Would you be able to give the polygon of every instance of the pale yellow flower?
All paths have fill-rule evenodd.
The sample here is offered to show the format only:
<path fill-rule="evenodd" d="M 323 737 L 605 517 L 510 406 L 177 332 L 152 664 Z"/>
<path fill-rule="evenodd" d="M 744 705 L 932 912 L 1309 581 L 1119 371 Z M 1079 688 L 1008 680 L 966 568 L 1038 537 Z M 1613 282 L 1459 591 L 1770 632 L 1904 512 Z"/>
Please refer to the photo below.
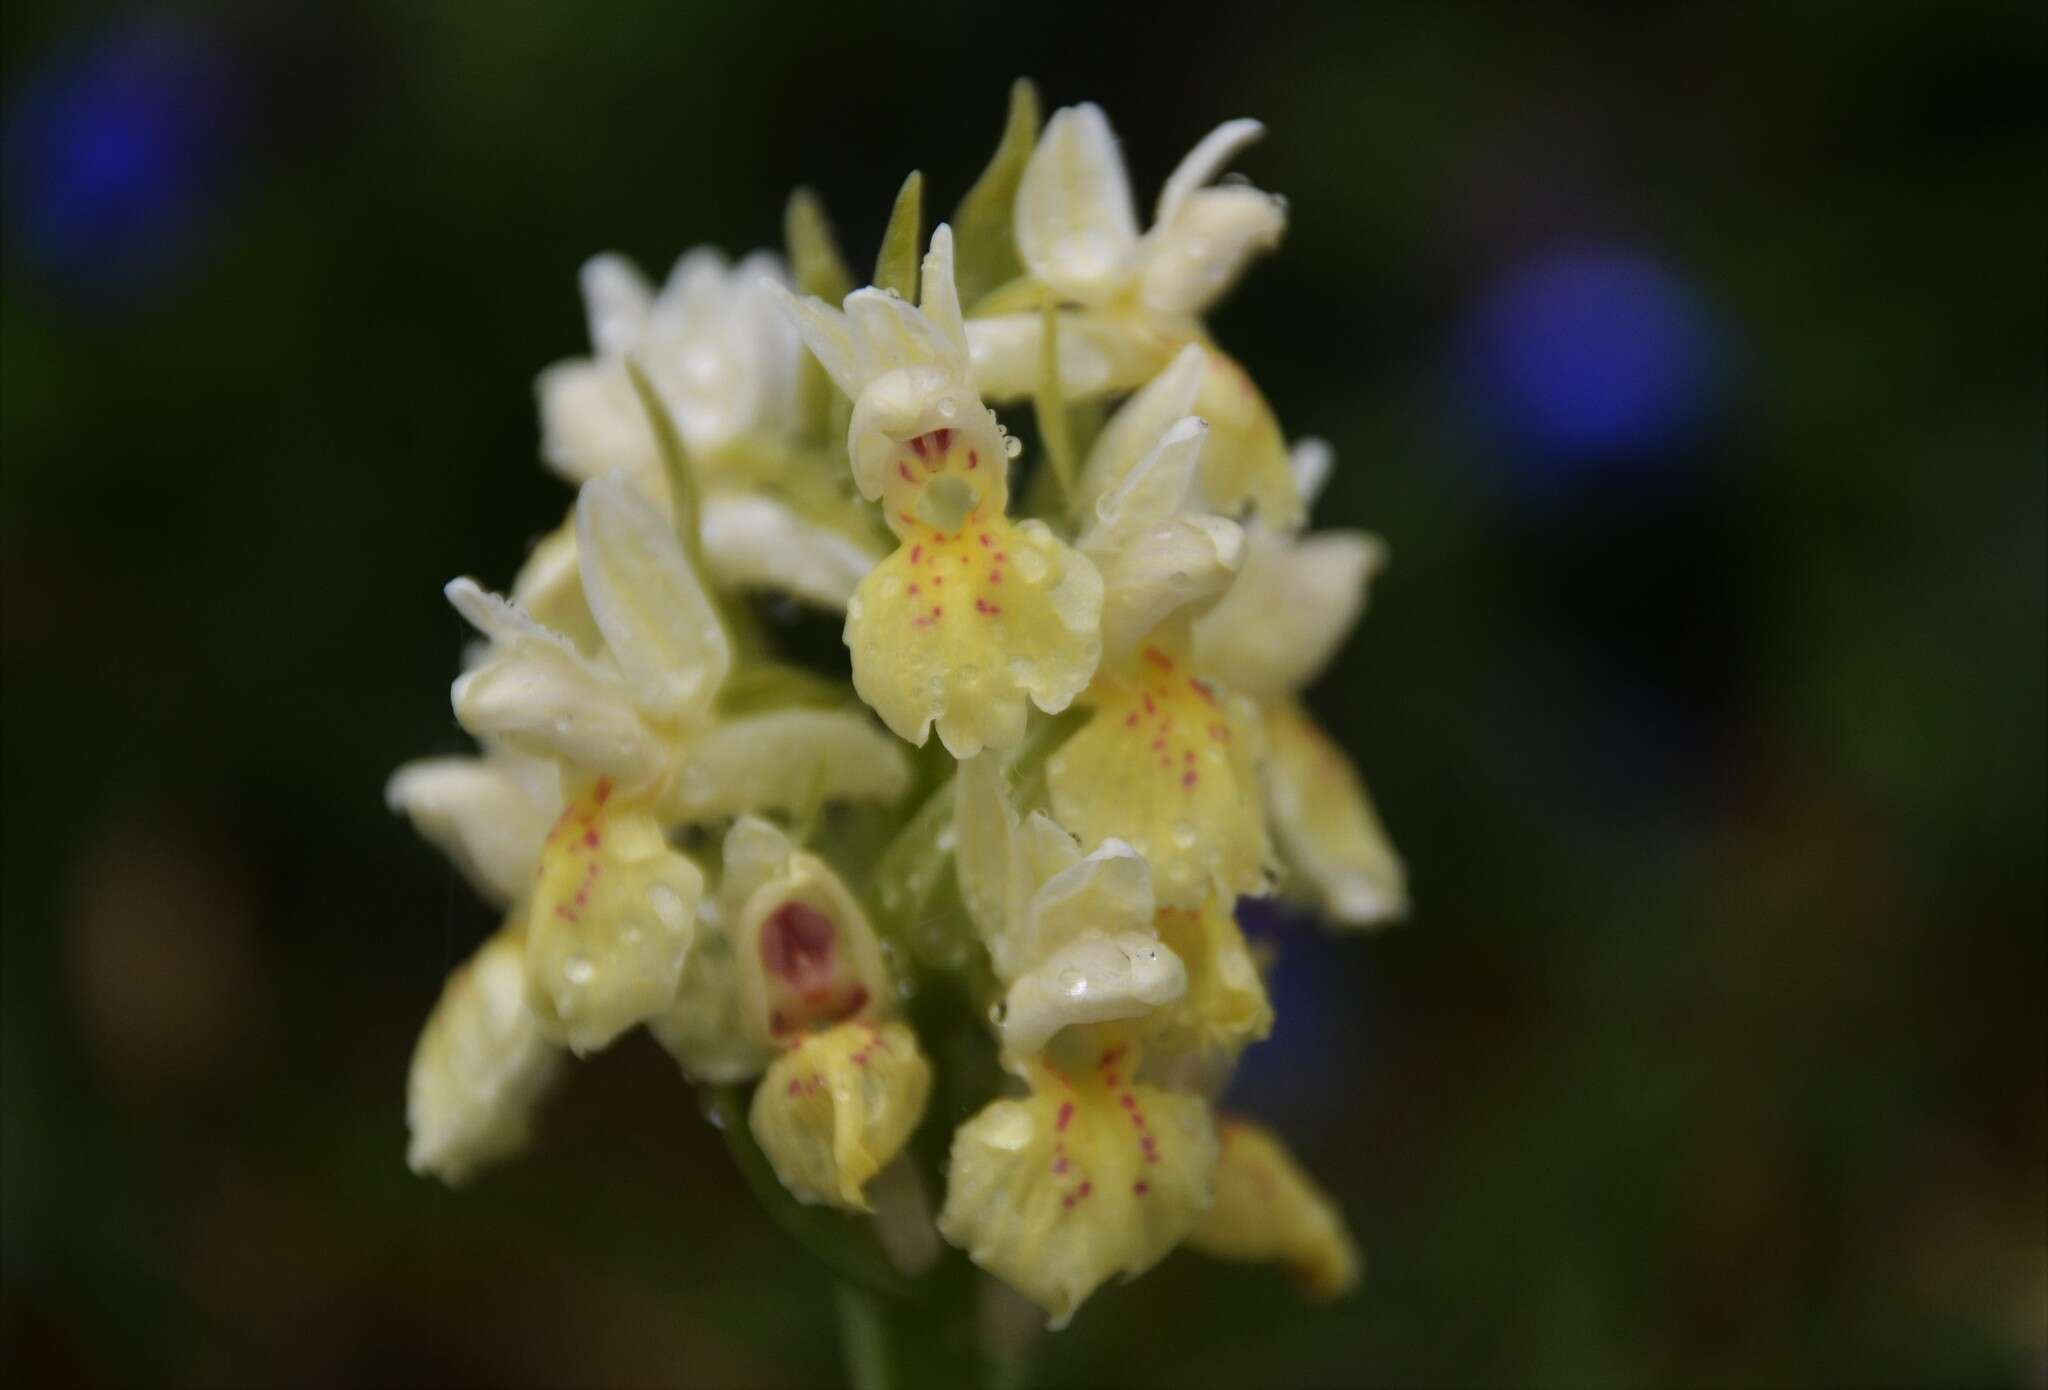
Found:
<path fill-rule="evenodd" d="M 951 231 L 939 226 L 925 260 L 918 308 L 881 289 L 856 290 L 837 311 L 813 299 L 785 299 L 814 355 L 855 404 L 847 447 L 862 496 L 879 503 L 900 547 L 862 580 L 848 606 L 845 632 L 856 690 L 901 738 L 921 746 L 934 726 L 948 751 L 964 759 L 987 747 L 1010 748 L 1022 737 L 1028 704 L 1057 713 L 1085 686 L 1098 661 L 1102 585 L 1092 566 L 1039 521 L 1012 522 L 1007 515 L 1009 441 L 973 387 L 954 280 Z"/>
<path fill-rule="evenodd" d="M 559 362 L 542 373 L 537 384 L 543 424 L 543 456 L 559 473 L 580 483 L 623 468 L 649 498 L 666 509 L 669 489 L 652 425 L 628 375 L 627 362 L 637 362 L 686 448 L 698 497 L 700 541 L 709 579 L 719 587 L 780 591 L 825 607 L 842 609 L 856 584 L 882 555 L 871 525 L 850 507 L 821 460 L 797 447 L 800 341 L 776 305 L 776 287 L 788 281 L 779 258 L 759 252 L 730 267 L 718 252 L 699 247 L 683 255 L 658 293 L 624 257 L 603 254 L 584 265 L 581 278 L 594 357 Z M 569 561 L 555 576 L 574 584 L 573 540 L 566 527 L 543 544 L 569 548 Z"/>
<path fill-rule="evenodd" d="M 1217 435 L 1205 466 L 1205 486 L 1214 505 L 1231 512 L 1250 501 L 1271 521 L 1288 524 L 1300 511 L 1286 468 L 1285 439 L 1265 402 L 1242 368 L 1210 341 L 1199 317 L 1234 282 L 1249 257 L 1277 245 L 1287 218 L 1282 200 L 1242 184 L 1205 187 L 1239 149 L 1263 133 L 1257 121 L 1229 121 L 1197 145 L 1163 187 L 1151 230 L 1139 234 L 1129 181 L 1113 134 L 1100 108 L 1088 103 L 1054 113 L 1026 165 L 1015 203 L 1016 242 L 1030 278 L 977 305 L 968 329 L 976 381 L 987 397 L 999 401 L 1026 397 L 1038 389 L 1046 323 L 1038 305 L 1048 295 L 1063 308 L 1056 316 L 1058 374 L 1068 401 L 1129 389 L 1151 378 L 1190 343 L 1202 349 L 1195 408 Z"/>
<path fill-rule="evenodd" d="M 1134 1081 L 1135 1050 L 1102 1034 L 1089 1034 L 1091 1045 L 1055 1062 L 1036 1060 L 1023 1064 L 1029 1095 L 995 1101 L 959 1128 L 954 1139 L 940 1232 L 974 1261 L 1047 1310 L 1053 1328 L 1064 1326 L 1084 1299 L 1113 1274 L 1133 1278 L 1152 1267 L 1190 1234 L 1210 1200 L 1218 1147 L 1206 1101 Z"/>
<path fill-rule="evenodd" d="M 756 809 L 797 810 L 823 797 L 895 798 L 907 783 L 900 749 L 854 711 L 795 708 L 722 719 L 715 705 L 733 661 L 728 637 L 670 526 L 622 472 L 584 485 L 576 516 L 580 582 L 604 648 L 592 656 L 466 579 L 449 585 L 449 599 L 490 641 L 489 651 L 454 686 L 456 716 L 471 732 L 561 764 L 570 804 L 546 848 L 529 918 L 527 961 L 533 1006 L 550 1032 L 581 1053 L 604 1047 L 622 1031 L 664 1010 L 675 997 L 692 934 L 703 879 L 694 865 L 666 845 L 666 827 Z"/>
<path fill-rule="evenodd" d="M 1067 834 L 1041 813 L 1020 822 L 1011 807 L 997 760 L 987 754 L 962 765 L 955 803 L 955 845 L 962 893 L 1004 991 L 998 1028 L 1005 1063 L 1028 1083 L 1027 1097 L 995 1101 L 956 1131 L 939 1230 L 975 1261 L 1045 1308 L 1059 1327 L 1104 1279 L 1142 1273 L 1186 1235 L 1207 1205 L 1215 1148 L 1206 1101 L 1136 1080 L 1144 1036 L 1186 990 L 1186 968 L 1157 935 L 1145 861 L 1115 841 L 1084 857 Z"/>
<path fill-rule="evenodd" d="M 750 1128 L 784 1184 L 801 1201 L 867 1211 L 866 1186 L 899 1152 L 923 1114 L 931 1074 L 913 1033 L 892 1017 L 896 1000 L 877 939 L 863 911 L 840 877 L 821 858 L 796 848 L 781 830 L 759 817 L 742 816 L 725 835 L 722 882 L 701 908 L 699 936 L 674 1004 L 649 1027 L 692 1077 L 726 1083 L 762 1076 L 750 1109 Z"/>
<path fill-rule="evenodd" d="M 750 1112 L 750 1127 L 784 1186 L 802 1201 L 827 1204 L 855 1212 L 872 1209 L 863 1190 L 902 1149 L 922 1117 L 930 1085 L 930 1069 L 909 1026 L 894 1022 L 846 1022 L 820 1032 L 806 1033 L 771 1066 L 756 1090 Z"/>
<path fill-rule="evenodd" d="M 1081 700 L 1092 717 L 1049 761 L 1046 778 L 1055 816 L 1091 847 L 1111 839 L 1126 841 L 1147 859 L 1160 903 L 1192 910 L 1213 896 L 1228 900 L 1263 887 L 1267 845 L 1256 789 L 1257 727 L 1246 701 L 1212 679 L 1197 679 L 1188 662 L 1188 622 L 1229 586 L 1243 555 L 1241 528 L 1204 510 L 1196 477 L 1211 433 L 1200 419 L 1173 415 L 1186 407 L 1200 352 L 1190 348 L 1155 382 L 1126 402 L 1108 424 L 1088 463 L 1090 519 L 1077 544 L 1105 575 L 1104 663 Z"/>

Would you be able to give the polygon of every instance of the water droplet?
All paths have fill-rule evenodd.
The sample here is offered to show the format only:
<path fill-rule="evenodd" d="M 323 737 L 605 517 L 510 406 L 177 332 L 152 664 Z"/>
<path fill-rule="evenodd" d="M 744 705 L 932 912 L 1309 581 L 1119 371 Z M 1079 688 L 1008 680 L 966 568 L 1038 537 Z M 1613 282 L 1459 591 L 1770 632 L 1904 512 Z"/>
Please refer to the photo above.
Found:
<path fill-rule="evenodd" d="M 1014 436 L 1006 436 L 1003 447 L 1006 457 L 1013 459 L 1019 458 L 1023 450 L 1022 440 Z"/>
<path fill-rule="evenodd" d="M 942 419 L 951 420 L 958 414 L 958 407 L 954 398 L 949 395 L 940 398 L 935 407 L 937 415 Z"/>
<path fill-rule="evenodd" d="M 888 575 L 883 578 L 879 586 L 880 596 L 886 600 L 893 600 L 900 596 L 904 587 L 901 579 L 894 575 Z"/>
<path fill-rule="evenodd" d="M 954 849 L 957 838 L 954 825 L 949 822 L 940 829 L 935 836 L 934 843 L 941 852 L 950 852 Z"/>
<path fill-rule="evenodd" d="M 1197 843 L 1199 838 L 1195 827 L 1190 823 L 1183 821 L 1175 825 L 1171 833 L 1172 844 L 1180 850 L 1191 850 Z"/>
<path fill-rule="evenodd" d="M 1048 568 L 1046 560 L 1035 546 L 1026 545 L 1018 548 L 1013 555 L 1013 564 L 1020 578 L 1026 583 L 1037 584 L 1045 579 Z"/>
<path fill-rule="evenodd" d="M 563 961 L 563 976 L 572 984 L 578 986 L 585 986 L 593 979 L 595 971 L 592 962 L 582 956 L 570 956 Z"/>
<path fill-rule="evenodd" d="M 1062 971 L 1059 977 L 1060 990 L 1071 998 L 1086 994 L 1087 987 L 1086 977 L 1077 969 L 1068 968 Z"/>
<path fill-rule="evenodd" d="M 1009 672 L 1013 681 L 1018 685 L 1024 687 L 1031 687 L 1037 682 L 1038 673 L 1035 663 L 1027 659 L 1017 658 L 1009 662 Z"/>
<path fill-rule="evenodd" d="M 647 895 L 648 903 L 665 930 L 672 934 L 681 930 L 686 923 L 685 907 L 681 897 L 675 889 L 666 883 L 655 883 L 648 888 Z"/>

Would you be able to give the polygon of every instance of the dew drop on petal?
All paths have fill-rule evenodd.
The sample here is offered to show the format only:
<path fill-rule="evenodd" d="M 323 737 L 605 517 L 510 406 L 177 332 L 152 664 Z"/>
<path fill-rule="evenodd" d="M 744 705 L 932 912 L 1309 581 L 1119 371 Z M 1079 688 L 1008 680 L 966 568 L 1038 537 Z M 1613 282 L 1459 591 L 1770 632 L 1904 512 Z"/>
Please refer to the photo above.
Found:
<path fill-rule="evenodd" d="M 647 895 L 648 903 L 664 929 L 671 933 L 681 930 L 685 922 L 686 915 L 683 901 L 675 889 L 665 883 L 655 883 L 648 888 Z"/>
<path fill-rule="evenodd" d="M 595 972 L 592 962 L 582 956 L 570 956 L 563 961 L 563 976 L 573 985 L 582 986 L 586 985 L 593 979 Z"/>

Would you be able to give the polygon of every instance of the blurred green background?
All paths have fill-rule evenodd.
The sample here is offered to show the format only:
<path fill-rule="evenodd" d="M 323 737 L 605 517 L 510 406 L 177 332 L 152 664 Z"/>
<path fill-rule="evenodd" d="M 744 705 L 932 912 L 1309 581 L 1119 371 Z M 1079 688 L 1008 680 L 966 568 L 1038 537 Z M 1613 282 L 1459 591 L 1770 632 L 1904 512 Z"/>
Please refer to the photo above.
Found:
<path fill-rule="evenodd" d="M 1334 1308 L 1303 1308 L 1278 1276 L 1177 1254 L 1139 1284 L 1103 1291 L 1040 1358 L 1044 1384 L 1236 1385 L 2048 1384 L 2048 772 L 2048 324 L 2044 27 L 2038 7 L 1816 3 L 1658 10 L 1415 4 L 1189 9 L 516 4 L 83 7 L 15 1 L 4 10 L 5 235 L 0 371 L 0 663 L 4 663 L 4 934 L 0 934 L 0 1359 L 10 1381 L 811 1385 L 837 1374 L 829 1291 L 755 1208 L 668 1060 L 639 1037 L 579 1070 L 527 1157 L 454 1196 L 404 1170 L 402 1099 L 408 1049 L 445 973 L 492 924 L 459 881 L 381 802 L 391 765 L 462 744 L 446 700 L 462 633 L 438 586 L 460 571 L 502 583 L 567 498 L 537 464 L 532 375 L 584 346 L 576 266 L 609 247 L 660 270 L 685 246 L 770 244 L 790 185 L 818 187 L 861 260 L 909 167 L 950 207 L 994 144 L 1009 79 L 1034 75 L 1050 105 L 1099 99 L 1123 136 L 1141 198 L 1214 122 L 1256 114 L 1272 133 L 1240 166 L 1292 200 L 1292 230 L 1215 320 L 1295 433 L 1329 437 L 1340 463 L 1320 521 L 1379 530 L 1395 555 L 1364 627 L 1314 698 L 1365 768 L 1414 877 L 1415 920 L 1370 940 L 1279 927 L 1278 1034 L 1250 1056 L 1234 1100 L 1284 1127 L 1341 1200 L 1371 1261 L 1363 1289 Z"/>

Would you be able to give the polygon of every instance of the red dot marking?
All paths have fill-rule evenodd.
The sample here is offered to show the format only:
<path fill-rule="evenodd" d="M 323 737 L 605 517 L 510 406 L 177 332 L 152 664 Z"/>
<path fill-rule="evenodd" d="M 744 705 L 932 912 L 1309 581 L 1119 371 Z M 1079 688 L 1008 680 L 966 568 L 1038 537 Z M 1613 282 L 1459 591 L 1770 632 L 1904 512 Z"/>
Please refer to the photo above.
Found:
<path fill-rule="evenodd" d="M 898 469 L 899 474 L 903 481 L 910 483 L 914 482 L 914 478 L 909 469 L 907 463 L 899 460 Z"/>

